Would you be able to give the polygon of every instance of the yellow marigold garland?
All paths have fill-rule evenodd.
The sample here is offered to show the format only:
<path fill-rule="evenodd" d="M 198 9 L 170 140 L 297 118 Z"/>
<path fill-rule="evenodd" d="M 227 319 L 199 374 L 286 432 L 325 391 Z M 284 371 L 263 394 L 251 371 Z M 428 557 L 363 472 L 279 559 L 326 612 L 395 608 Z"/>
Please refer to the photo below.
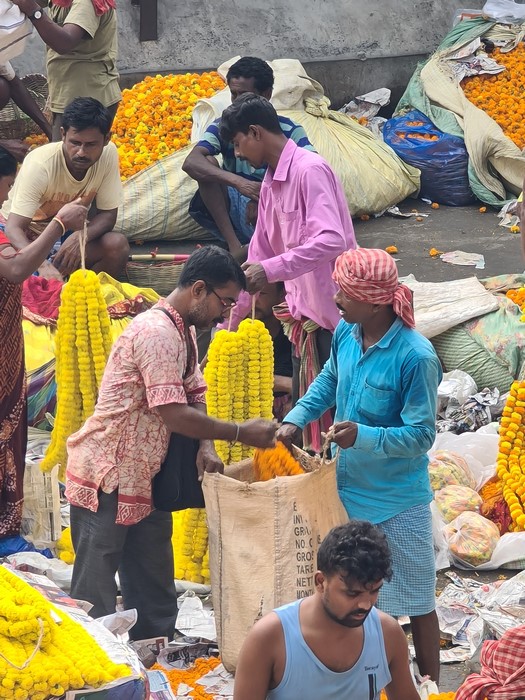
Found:
<path fill-rule="evenodd" d="M 193 73 L 179 75 L 149 76 L 130 89 L 124 90 L 121 102 L 115 118 L 113 139 L 117 146 L 120 155 L 121 175 L 124 180 L 171 153 L 180 149 L 190 143 L 193 107 L 200 98 L 208 98 L 226 86 L 223 80 L 216 72 L 207 72 L 201 74 Z"/>
<path fill-rule="evenodd" d="M 68 564 L 73 565 L 75 558 L 75 554 L 72 541 L 70 528 L 68 527 L 63 530 L 59 539 L 56 543 L 58 558 Z"/>
<path fill-rule="evenodd" d="M 174 552 L 175 577 L 180 580 L 184 580 L 202 584 L 210 584 L 208 545 L 208 534 L 205 509 L 188 509 L 173 513 L 173 535 L 172 539 Z"/>
<path fill-rule="evenodd" d="M 519 306 L 522 313 L 521 319 L 520 320 L 525 323 L 525 287 L 517 289 L 512 289 L 506 292 L 506 296 Z"/>
<path fill-rule="evenodd" d="M 497 47 L 491 55 L 500 64 L 504 65 L 506 70 L 495 75 L 482 75 L 465 78 L 462 83 L 463 90 L 467 98 L 475 105 L 484 111 L 497 122 L 507 136 L 521 149 L 525 148 L 525 104 L 522 90 L 525 83 L 525 45 L 521 42 L 511 51 L 505 54 Z"/>
<path fill-rule="evenodd" d="M 291 454 L 282 442 L 278 441 L 275 447 L 266 449 L 255 448 L 253 458 L 253 465 L 255 481 L 266 481 L 279 476 L 291 476 L 304 473 L 304 470 L 299 463 Z"/>
<path fill-rule="evenodd" d="M 48 471 L 60 464 L 60 478 L 64 477 L 67 460 L 66 442 L 70 435 L 77 431 L 94 410 L 98 392 L 112 343 L 109 315 L 102 294 L 100 283 L 96 274 L 89 270 L 76 270 L 62 289 L 56 336 L 56 367 L 57 401 L 56 416 L 50 443 L 41 465 L 42 471 Z"/>
<path fill-rule="evenodd" d="M 512 385 L 501 420 L 499 432 L 499 444 L 496 468 L 497 475 L 503 482 L 503 495 L 509 509 L 512 520 L 511 529 L 515 531 L 525 531 L 525 514 L 524 510 L 525 498 L 525 449 L 524 445 L 525 435 L 525 381 L 515 381 Z"/>
<path fill-rule="evenodd" d="M 273 393 L 273 343 L 269 332 L 261 321 L 254 319 L 246 319 L 240 323 L 237 333 L 224 330 L 218 331 L 210 345 L 207 364 L 204 371 L 204 377 L 208 388 L 206 397 L 208 414 L 222 420 L 238 422 L 257 417 L 272 419 Z M 235 463 L 252 455 L 253 449 L 240 444 L 223 441 L 215 441 L 217 452 L 225 464 Z"/>
<path fill-rule="evenodd" d="M 5 567 L 0 566 L 0 697 L 12 700 L 44 700 L 61 697 L 68 691 L 89 686 L 97 688 L 116 679 L 131 675 L 127 666 L 114 664 L 96 642 L 80 625 L 47 601 L 42 595 Z"/>

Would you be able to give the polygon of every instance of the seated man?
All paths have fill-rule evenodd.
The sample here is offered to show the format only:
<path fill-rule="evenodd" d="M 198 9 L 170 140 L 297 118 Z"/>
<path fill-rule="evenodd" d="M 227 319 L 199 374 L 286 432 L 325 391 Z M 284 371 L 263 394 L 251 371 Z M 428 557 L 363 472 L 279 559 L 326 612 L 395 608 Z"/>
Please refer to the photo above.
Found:
<path fill-rule="evenodd" d="M 110 141 L 111 118 L 106 108 L 94 98 L 77 98 L 65 109 L 62 130 L 62 141 L 41 146 L 30 153 L 25 159 L 8 199 L 0 210 L 0 225 L 5 223 L 5 231 L 14 248 L 21 249 L 34 239 L 56 215 L 64 204 L 79 199 L 84 206 L 91 207 L 87 229 L 86 265 L 95 272 L 104 271 L 117 278 L 124 269 L 129 253 L 129 245 L 124 235 L 113 231 L 122 194 L 117 148 Z M 81 266 L 80 231 L 69 231 L 63 226 L 63 236 L 49 258 L 39 269 L 39 274 L 45 277 L 62 279 Z"/>
<path fill-rule="evenodd" d="M 201 225 L 227 245 L 231 253 L 237 253 L 242 245 L 248 244 L 253 234 L 257 216 L 257 206 L 261 183 L 266 171 L 266 167 L 254 168 L 244 159 L 235 157 L 233 145 L 221 138 L 219 131 L 220 123 L 220 118 L 209 126 L 202 138 L 192 150 L 183 164 L 183 170 L 198 182 L 199 189 L 190 204 L 189 214 Z M 270 99 L 272 93 L 274 78 L 272 69 L 265 61 L 254 57 L 243 57 L 231 66 L 226 77 L 233 101 L 240 95 L 248 92 L 258 94 Z M 296 124 L 286 117 L 279 116 L 280 125 L 284 134 L 302 147 L 314 151 L 302 126 Z M 222 169 L 215 158 L 222 154 Z"/>
<path fill-rule="evenodd" d="M 262 321 L 268 330 L 273 340 L 274 358 L 274 396 L 273 413 L 276 420 L 281 422 L 286 414 L 292 407 L 292 378 L 293 374 L 292 351 L 292 345 L 285 334 L 282 324 L 275 316 L 272 308 L 283 302 L 285 298 L 285 288 L 283 282 L 266 284 L 258 295 L 255 305 L 255 317 Z"/>
<path fill-rule="evenodd" d="M 3 109 L 8 103 L 10 99 L 26 114 L 37 124 L 50 141 L 51 139 L 51 126 L 24 84 L 16 74 L 10 63 L 8 62 L 0 66 L 0 109 Z M 0 145 L 10 152 L 18 161 L 22 161 L 30 147 L 21 140 L 13 139 L 4 139 L 0 141 Z"/>
<path fill-rule="evenodd" d="M 314 595 L 278 608 L 257 622 L 247 636 L 240 653 L 235 677 L 234 700 L 379 700 L 381 690 L 385 687 L 388 700 L 420 700 L 409 670 L 408 644 L 402 629 L 395 619 L 376 609 L 375 604 L 383 582 L 391 577 L 391 560 L 387 541 L 380 529 L 367 522 L 355 520 L 331 530 L 319 547 Z"/>

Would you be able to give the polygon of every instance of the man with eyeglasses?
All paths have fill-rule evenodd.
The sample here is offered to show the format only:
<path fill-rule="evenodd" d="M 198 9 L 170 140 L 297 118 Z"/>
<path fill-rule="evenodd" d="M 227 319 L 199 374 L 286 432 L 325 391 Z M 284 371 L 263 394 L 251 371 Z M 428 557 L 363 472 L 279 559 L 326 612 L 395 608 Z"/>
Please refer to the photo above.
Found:
<path fill-rule="evenodd" d="M 89 601 L 93 606 L 91 615 L 98 617 L 115 612 L 117 590 L 114 577 L 118 570 L 125 608 L 137 608 L 139 620 L 129 634 L 134 640 L 164 636 L 173 638 L 177 608 L 174 582 L 171 513 L 154 510 L 152 504 L 152 481 L 165 457 L 171 432 L 201 441 L 196 463 L 199 473 L 222 471 L 223 465 L 216 453 L 213 439 L 236 440 L 257 447 L 272 447 L 277 425 L 258 418 L 238 425 L 207 417 L 205 401 L 206 388 L 197 360 L 195 328 L 207 329 L 224 320 L 246 284 L 244 273 L 230 253 L 215 246 L 206 246 L 194 252 L 185 264 L 177 287 L 168 297 L 134 319 L 115 343 L 105 371 L 94 413 L 80 430 L 69 439 L 66 495 L 71 505 L 71 532 L 76 555 L 71 590 L 73 597 Z"/>

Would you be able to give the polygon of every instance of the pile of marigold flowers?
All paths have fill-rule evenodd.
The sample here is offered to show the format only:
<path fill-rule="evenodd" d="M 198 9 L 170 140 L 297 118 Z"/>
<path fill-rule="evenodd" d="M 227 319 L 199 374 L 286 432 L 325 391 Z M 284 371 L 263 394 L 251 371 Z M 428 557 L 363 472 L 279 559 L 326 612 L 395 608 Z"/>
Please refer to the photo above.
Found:
<path fill-rule="evenodd" d="M 197 659 L 194 665 L 188 669 L 184 670 L 177 669 L 167 670 L 159 664 L 155 664 L 152 668 L 163 672 L 166 676 L 175 695 L 178 697 L 178 690 L 180 683 L 191 688 L 188 694 L 184 690 L 184 696 L 196 700 L 214 700 L 215 695 L 207 693 L 202 685 L 199 685 L 197 681 L 214 669 L 221 663 L 219 659 L 214 657 Z"/>
<path fill-rule="evenodd" d="M 462 84 L 463 90 L 466 96 L 472 103 L 485 112 L 498 123 L 506 135 L 521 149 L 525 148 L 525 100 L 523 100 L 523 86 L 525 82 L 525 45 L 521 42 L 511 51 L 505 54 L 499 49 L 495 49 L 492 56 L 498 63 L 505 66 L 506 70 L 496 75 L 482 75 L 465 78 Z"/>
<path fill-rule="evenodd" d="M 113 126 L 113 140 L 117 146 L 120 158 L 121 174 L 123 181 L 162 158 L 190 143 L 193 108 L 199 99 L 208 98 L 225 87 L 225 83 L 217 72 L 208 72 L 200 74 L 163 75 L 149 76 L 130 89 L 125 89 Z"/>
<path fill-rule="evenodd" d="M 70 690 L 83 688 L 89 686 L 97 688 L 116 679 L 132 675 L 127 666 L 114 664 L 91 636 L 75 621 L 50 603 L 38 592 L 5 567 L 0 565 L 0 697 L 12 700 L 45 700 L 62 697 Z"/>
<path fill-rule="evenodd" d="M 525 323 L 525 287 L 517 289 L 512 289 L 506 292 L 506 296 L 519 306 L 522 313 L 521 321 Z"/>

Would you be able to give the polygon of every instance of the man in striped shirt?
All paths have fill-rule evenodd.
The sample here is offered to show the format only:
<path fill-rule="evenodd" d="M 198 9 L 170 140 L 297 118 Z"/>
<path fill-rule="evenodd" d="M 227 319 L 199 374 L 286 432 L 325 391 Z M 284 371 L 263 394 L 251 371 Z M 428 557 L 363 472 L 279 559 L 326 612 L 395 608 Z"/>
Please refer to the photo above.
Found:
<path fill-rule="evenodd" d="M 261 184 L 267 167 L 254 168 L 244 159 L 235 157 L 233 145 L 219 137 L 220 118 L 209 126 L 202 138 L 192 150 L 183 164 L 183 170 L 198 182 L 199 189 L 190 204 L 189 213 L 198 223 L 227 245 L 231 253 L 239 253 L 242 246 L 248 244 L 253 234 L 257 217 L 257 206 Z M 243 57 L 229 68 L 226 79 L 231 92 L 232 102 L 240 95 L 249 92 L 271 98 L 274 79 L 272 68 L 264 61 L 254 57 Z M 303 128 L 286 117 L 279 116 L 280 125 L 284 134 L 299 146 L 315 151 Z M 217 160 L 218 155 L 222 155 L 222 168 Z"/>

